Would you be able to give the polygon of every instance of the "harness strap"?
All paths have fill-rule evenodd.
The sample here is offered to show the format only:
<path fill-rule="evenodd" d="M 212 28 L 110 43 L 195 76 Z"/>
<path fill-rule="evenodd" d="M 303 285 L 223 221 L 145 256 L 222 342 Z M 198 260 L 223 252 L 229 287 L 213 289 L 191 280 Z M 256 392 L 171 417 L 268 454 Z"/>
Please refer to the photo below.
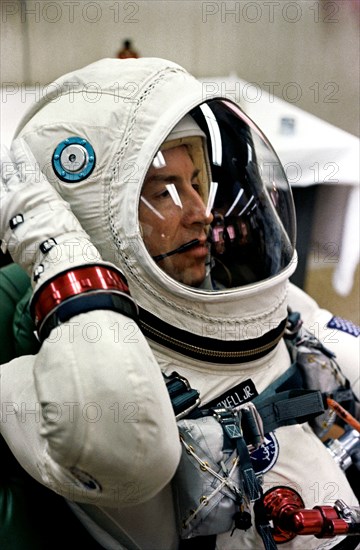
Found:
<path fill-rule="evenodd" d="M 297 390 L 291 389 L 281 390 L 287 388 L 292 388 L 296 385 L 302 387 L 302 377 L 294 363 L 289 369 L 274 382 L 263 392 L 252 401 L 260 415 L 264 425 L 264 433 L 268 433 L 282 426 L 292 425 L 306 422 L 323 413 L 325 409 L 321 392 L 316 390 Z M 191 388 L 189 382 L 174 371 L 170 376 L 163 375 L 177 420 L 184 417 L 195 418 L 212 414 L 211 409 L 217 406 L 217 399 L 209 403 L 204 407 L 199 407 L 200 403 L 199 392 Z"/>
<path fill-rule="evenodd" d="M 186 379 L 175 372 L 168 376 L 164 374 L 163 375 L 175 415 L 176 419 L 178 420 L 187 416 L 200 405 L 200 401 L 199 392 L 191 388 L 189 383 Z"/>
<path fill-rule="evenodd" d="M 263 492 L 259 481 L 252 466 L 250 455 L 241 425 L 241 412 L 234 413 L 225 409 L 213 409 L 214 416 L 220 423 L 224 432 L 224 446 L 228 440 L 232 445 L 232 447 L 236 446 L 243 482 L 243 488 L 246 496 L 250 501 L 255 503 L 254 507 L 255 521 L 256 527 L 264 545 L 265 550 L 276 550 L 277 547 L 272 535 L 270 523 L 267 517 L 263 499 Z"/>
<path fill-rule="evenodd" d="M 236 448 L 239 459 L 239 466 L 242 473 L 244 488 L 244 492 L 251 502 L 253 502 L 260 498 L 261 490 L 259 482 L 253 469 L 247 443 L 244 438 L 244 434 L 241 425 L 241 413 L 235 414 L 225 409 L 212 409 L 213 414 L 221 425 L 224 433 L 224 448 L 229 448 L 229 450 Z"/>
<path fill-rule="evenodd" d="M 263 421 L 264 429 L 264 433 L 268 433 L 280 427 L 304 423 L 323 413 L 325 409 L 321 392 L 316 390 L 291 390 L 280 392 L 270 397 L 263 399 L 261 394 L 252 401 Z"/>
<path fill-rule="evenodd" d="M 263 500 L 263 492 L 259 481 L 252 466 L 249 452 L 245 441 L 243 437 L 236 439 L 236 445 L 244 482 L 244 488 L 245 492 L 252 502 L 254 502 L 254 512 L 256 528 L 262 539 L 265 550 L 276 550 L 277 547 L 272 535 L 271 528 L 268 518 L 267 518 Z"/>
<path fill-rule="evenodd" d="M 261 394 L 252 401 L 263 422 L 263 432 L 268 433 L 280 427 L 304 423 L 311 420 L 324 412 L 325 408 L 322 393 L 317 390 L 291 390 L 277 393 L 264 399 Z M 187 416 L 190 418 L 196 418 L 211 415 L 213 409 L 207 406 L 199 409 L 195 409 Z"/>
<path fill-rule="evenodd" d="M 265 550 L 277 550 L 277 546 L 274 540 L 272 533 L 270 524 L 268 520 L 264 504 L 263 497 L 263 493 L 261 488 L 261 497 L 254 504 L 255 525 L 258 532 L 262 539 L 264 546 Z"/>
<path fill-rule="evenodd" d="M 203 550 L 215 550 L 216 546 L 216 535 L 210 535 L 206 536 L 199 536 L 188 539 L 181 539 L 179 547 L 179 550 L 199 550 L 200 547 Z"/>
<path fill-rule="evenodd" d="M 304 383 L 302 375 L 300 369 L 295 361 L 287 370 L 274 381 L 260 394 L 259 398 L 264 399 L 273 395 L 281 391 L 290 390 L 294 388 L 304 388 Z"/>

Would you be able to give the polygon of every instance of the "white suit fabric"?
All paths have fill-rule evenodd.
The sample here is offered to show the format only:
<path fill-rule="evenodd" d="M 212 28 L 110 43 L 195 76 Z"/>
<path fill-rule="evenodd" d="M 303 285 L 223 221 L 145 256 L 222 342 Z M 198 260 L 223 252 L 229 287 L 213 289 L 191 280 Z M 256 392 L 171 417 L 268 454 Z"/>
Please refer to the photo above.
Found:
<path fill-rule="evenodd" d="M 180 457 L 181 450 L 173 411 L 161 374 L 175 371 L 186 377 L 200 393 L 203 405 L 250 377 L 260 393 L 290 366 L 289 354 L 282 339 L 272 351 L 260 359 L 239 364 L 209 363 L 188 357 L 144 337 L 135 323 L 119 313 L 108 311 L 95 311 L 79 315 L 52 332 L 36 356 L 21 357 L 1 367 L 2 433 L 15 457 L 32 476 L 69 500 L 74 511 L 101 545 L 109 549 L 175 550 L 179 543 L 171 485 Z M 176 123 L 188 112 L 203 101 L 202 85 L 176 64 L 157 59 L 119 60 L 106 59 L 58 79 L 45 98 L 29 112 L 18 133 L 30 147 L 44 174 L 61 197 L 68 203 L 103 260 L 119 267 L 127 279 L 132 297 L 138 305 L 176 328 L 221 340 L 246 339 L 265 334 L 286 318 L 288 305 L 301 312 L 308 327 L 318 327 L 320 337 L 336 353 L 338 361 L 357 391 L 359 382 L 358 339 L 342 332 L 333 333 L 326 325 L 332 315 L 318 307 L 309 297 L 287 282 L 296 265 L 296 259 L 282 272 L 266 281 L 211 294 L 179 284 L 154 264 L 143 243 L 138 220 L 138 207 L 142 182 L 159 147 Z M 358 504 L 344 474 L 307 424 L 276 429 L 280 454 L 274 465 L 264 476 L 264 491 L 275 485 L 289 485 L 299 491 L 308 509 L 342 498 L 349 506 Z M 54 150 L 63 139 L 79 134 L 93 145 L 97 161 L 92 175 L 80 182 L 63 182 L 56 176 L 51 161 Z M 218 535 L 216 548 L 220 550 L 261 549 L 263 544 L 255 528 Z M 320 540 L 312 536 L 299 537 L 281 546 L 285 549 L 332 548 L 340 539 Z M 85 247 L 78 251 L 84 263 L 93 261 L 93 251 Z M 58 262 L 54 259 L 51 269 L 56 270 Z M 40 409 L 46 413 L 41 420 Z"/>

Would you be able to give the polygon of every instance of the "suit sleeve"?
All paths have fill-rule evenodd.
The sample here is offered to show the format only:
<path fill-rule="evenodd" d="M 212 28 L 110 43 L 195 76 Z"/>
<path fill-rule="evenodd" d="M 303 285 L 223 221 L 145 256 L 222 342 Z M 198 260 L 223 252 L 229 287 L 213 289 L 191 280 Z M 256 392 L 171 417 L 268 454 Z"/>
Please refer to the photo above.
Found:
<path fill-rule="evenodd" d="M 37 355 L 21 357 L 1 366 L 1 432 L 18 461 L 32 476 L 58 493 L 74 501 L 95 503 L 106 506 L 126 506 L 146 501 L 156 494 L 172 479 L 180 458 L 180 447 L 177 428 L 171 405 L 159 367 L 146 341 L 134 321 L 114 311 L 94 311 L 79 315 L 55 329 L 45 341 Z"/>

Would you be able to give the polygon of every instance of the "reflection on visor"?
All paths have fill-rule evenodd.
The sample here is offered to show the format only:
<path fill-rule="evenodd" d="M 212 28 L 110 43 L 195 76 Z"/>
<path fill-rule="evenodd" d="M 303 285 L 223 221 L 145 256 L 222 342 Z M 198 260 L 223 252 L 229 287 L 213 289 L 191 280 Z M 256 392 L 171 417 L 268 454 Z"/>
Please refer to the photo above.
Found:
<path fill-rule="evenodd" d="M 166 188 L 169 192 L 170 196 L 171 196 L 174 203 L 176 205 L 182 208 L 182 203 L 178 193 L 176 187 L 173 183 L 169 184 L 166 184 Z"/>
<path fill-rule="evenodd" d="M 240 212 L 239 212 L 238 216 L 242 216 L 248 209 L 250 204 L 251 204 L 254 199 L 254 196 L 252 196 L 249 200 L 248 202 Z M 256 205 L 253 206 L 253 207 L 254 208 Z M 241 191 L 243 191 L 242 189 Z"/>
<path fill-rule="evenodd" d="M 150 202 L 146 200 L 144 196 L 141 196 L 140 199 L 156 216 L 162 220 L 163 220 L 166 218 L 155 208 L 154 207 Z"/>
<path fill-rule="evenodd" d="M 147 249 L 162 270 L 176 280 L 184 284 L 210 291 L 234 288 L 261 281 L 278 274 L 289 265 L 293 257 L 295 238 L 295 219 L 291 191 L 279 160 L 271 147 L 258 129 L 235 104 L 222 100 L 212 100 L 192 110 L 190 114 L 194 122 L 189 138 L 182 136 L 180 142 L 169 141 L 171 147 L 165 145 L 156 155 L 144 183 L 141 199 L 139 216 Z"/>
<path fill-rule="evenodd" d="M 226 211 L 225 217 L 229 216 L 237 204 L 241 197 L 244 192 L 244 189 L 241 188 L 238 193 L 233 203 L 227 212 Z"/>
<path fill-rule="evenodd" d="M 160 168 L 165 166 L 166 164 L 164 157 L 161 151 L 158 151 L 158 152 L 154 158 L 153 160 L 153 164 L 154 168 Z"/>
<path fill-rule="evenodd" d="M 218 187 L 218 183 L 211 180 L 210 184 L 210 188 L 207 205 L 206 208 L 206 214 L 207 216 L 212 212 Z"/>
<path fill-rule="evenodd" d="M 221 166 L 222 162 L 222 145 L 220 129 L 216 119 L 211 109 L 207 104 L 202 104 L 200 108 L 204 115 L 210 135 L 212 148 L 212 161 L 214 165 Z"/>

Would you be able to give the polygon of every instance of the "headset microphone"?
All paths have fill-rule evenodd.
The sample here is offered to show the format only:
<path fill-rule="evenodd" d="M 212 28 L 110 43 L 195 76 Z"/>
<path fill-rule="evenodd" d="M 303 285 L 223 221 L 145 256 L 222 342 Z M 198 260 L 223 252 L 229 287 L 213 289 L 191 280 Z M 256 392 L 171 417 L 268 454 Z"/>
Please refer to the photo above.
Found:
<path fill-rule="evenodd" d="M 162 260 L 167 257 L 168 257 L 177 253 L 181 253 L 185 252 L 191 248 L 198 245 L 200 243 L 199 239 L 194 239 L 194 240 L 188 242 L 188 243 L 184 244 L 177 248 L 167 253 L 162 254 L 155 256 L 152 257 L 155 262 L 158 262 Z"/>

